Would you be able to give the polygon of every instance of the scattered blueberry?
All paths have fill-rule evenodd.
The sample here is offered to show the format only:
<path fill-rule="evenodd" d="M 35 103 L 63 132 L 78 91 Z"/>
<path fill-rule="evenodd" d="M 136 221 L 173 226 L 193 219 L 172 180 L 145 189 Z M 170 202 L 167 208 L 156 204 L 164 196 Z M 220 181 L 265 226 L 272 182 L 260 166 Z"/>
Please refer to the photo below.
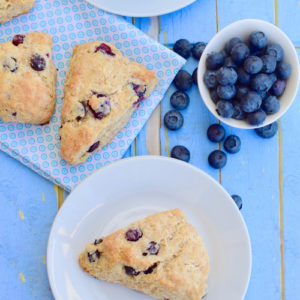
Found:
<path fill-rule="evenodd" d="M 184 70 L 180 70 L 175 77 L 174 82 L 175 86 L 180 90 L 182 91 L 186 91 L 186 90 L 190 89 L 193 83 L 193 81 L 192 77 L 188 72 Z"/>
<path fill-rule="evenodd" d="M 223 168 L 226 164 L 227 160 L 227 156 L 226 155 L 223 151 L 219 150 L 214 150 L 209 154 L 208 159 L 209 165 L 213 167 L 214 168 L 218 169 Z"/>
<path fill-rule="evenodd" d="M 263 55 L 261 58 L 261 59 L 263 63 L 262 72 L 267 73 L 271 73 L 275 71 L 277 62 L 275 57 L 271 55 Z"/>
<path fill-rule="evenodd" d="M 183 117 L 181 113 L 177 111 L 173 110 L 171 110 L 165 114 L 164 119 L 164 123 L 167 128 L 171 130 L 177 130 L 181 128 L 183 124 Z"/>
<path fill-rule="evenodd" d="M 98 141 L 96 142 L 90 146 L 90 148 L 86 151 L 90 153 L 94 151 L 99 147 L 100 141 Z"/>
<path fill-rule="evenodd" d="M 256 56 L 249 56 L 249 57 L 245 59 L 243 66 L 245 71 L 249 74 L 256 74 L 260 72 L 263 66 L 263 62 L 262 62 L 261 58 L 260 58 Z"/>
<path fill-rule="evenodd" d="M 217 143 L 223 141 L 225 137 L 225 130 L 223 126 L 219 124 L 213 124 L 209 126 L 207 130 L 207 136 L 210 141 Z"/>
<path fill-rule="evenodd" d="M 249 91 L 247 94 L 242 97 L 241 102 L 241 107 L 244 112 L 249 113 L 253 112 L 259 109 L 261 105 L 262 101 L 262 99 L 260 95 L 256 92 L 252 91 Z"/>
<path fill-rule="evenodd" d="M 262 49 L 266 46 L 268 42 L 268 38 L 267 37 L 264 33 L 260 31 L 255 31 L 257 32 L 252 32 L 249 36 L 248 41 L 250 45 L 251 48 L 258 49 L 258 50 Z"/>
<path fill-rule="evenodd" d="M 245 86 L 238 86 L 236 94 L 236 98 L 238 101 L 242 101 L 241 100 L 243 97 L 244 96 L 248 93 L 249 89 Z"/>
<path fill-rule="evenodd" d="M 224 60 L 224 62 L 223 66 L 226 67 L 237 68 L 237 64 L 233 61 L 231 56 L 226 57 Z"/>
<path fill-rule="evenodd" d="M 175 42 L 173 49 L 174 51 L 175 52 L 181 56 L 187 59 L 190 55 L 191 53 L 191 49 L 192 47 L 189 41 L 185 39 L 181 39 Z"/>
<path fill-rule="evenodd" d="M 194 83 L 197 85 L 198 85 L 197 76 L 197 74 L 198 68 L 195 68 L 192 74 L 192 78 Z"/>
<path fill-rule="evenodd" d="M 217 71 L 207 70 L 204 75 L 204 82 L 207 88 L 212 89 L 217 87 L 217 83 L 216 72 Z"/>
<path fill-rule="evenodd" d="M 222 99 L 228 100 L 232 99 L 235 95 L 236 94 L 236 90 L 235 85 L 228 85 L 224 86 L 220 85 L 217 88 L 217 92 L 219 97 Z"/>
<path fill-rule="evenodd" d="M 98 259 L 100 258 L 101 253 L 97 250 L 93 251 L 95 252 L 87 252 L 87 255 L 90 263 L 94 262 Z"/>
<path fill-rule="evenodd" d="M 286 82 L 283 80 L 277 80 L 272 86 L 271 91 L 272 95 L 276 96 L 277 97 L 283 94 L 284 91 L 286 86 Z"/>
<path fill-rule="evenodd" d="M 243 43 L 238 43 L 234 45 L 231 51 L 231 55 L 234 62 L 238 64 L 242 63 L 249 55 L 250 51 L 247 45 Z"/>
<path fill-rule="evenodd" d="M 252 89 L 258 92 L 265 91 L 267 92 L 271 87 L 273 83 L 271 78 L 267 74 L 261 73 L 256 75 L 251 79 L 251 85 Z"/>
<path fill-rule="evenodd" d="M 242 68 L 238 68 L 237 71 L 238 78 L 238 82 L 242 85 L 248 85 L 250 82 L 251 77 L 250 74 L 249 74 Z"/>
<path fill-rule="evenodd" d="M 266 49 L 265 53 L 267 54 L 275 57 L 277 62 L 282 60 L 284 55 L 284 51 L 282 47 L 278 44 L 269 44 Z"/>
<path fill-rule="evenodd" d="M 216 110 L 219 115 L 225 118 L 229 118 L 233 116 L 234 110 L 232 103 L 228 102 L 230 101 L 223 100 L 219 100 L 221 101 L 217 102 L 217 108 Z"/>
<path fill-rule="evenodd" d="M 142 272 L 147 275 L 147 274 L 151 274 L 153 271 L 158 265 L 159 264 L 155 263 L 147 269 Z"/>
<path fill-rule="evenodd" d="M 237 100 L 233 100 L 232 103 L 234 111 L 232 117 L 232 118 L 237 120 L 241 120 L 245 119 L 246 116 L 244 112 L 241 107 L 241 105 Z"/>
<path fill-rule="evenodd" d="M 234 201 L 236 204 L 239 210 L 243 209 L 242 208 L 242 198 L 238 195 L 233 195 L 231 196 Z"/>
<path fill-rule="evenodd" d="M 19 44 L 23 44 L 25 37 L 25 35 L 19 34 L 18 34 L 14 36 L 12 41 L 13 45 L 18 46 Z"/>
<path fill-rule="evenodd" d="M 209 54 L 206 60 L 206 65 L 207 69 L 211 70 L 215 70 L 222 66 L 223 62 L 224 62 L 224 58 L 222 54 L 218 52 L 211 52 L 213 53 Z"/>
<path fill-rule="evenodd" d="M 174 147 L 173 147 L 171 151 L 171 157 L 177 159 L 187 162 L 189 162 L 190 158 L 190 151 L 185 147 L 181 145 L 179 145 Z"/>
<path fill-rule="evenodd" d="M 291 72 L 291 68 L 290 64 L 281 61 L 281 62 L 278 63 L 276 68 L 277 74 L 280 79 L 286 79 L 290 76 Z"/>
<path fill-rule="evenodd" d="M 237 80 L 237 74 L 234 68 L 228 67 L 221 67 L 216 73 L 216 78 L 219 84 L 224 85 L 222 86 L 230 85 L 234 85 Z"/>
<path fill-rule="evenodd" d="M 124 266 L 125 272 L 126 274 L 131 276 L 135 276 L 139 275 L 140 272 L 137 271 L 133 268 L 129 266 Z"/>
<path fill-rule="evenodd" d="M 44 58 L 37 54 L 36 54 L 32 56 L 30 61 L 30 65 L 33 70 L 38 71 L 43 71 L 46 67 L 46 62 Z"/>
<path fill-rule="evenodd" d="M 225 48 L 227 53 L 230 55 L 232 49 L 234 45 L 236 45 L 238 43 L 242 43 L 242 40 L 240 38 L 236 37 L 235 37 L 231 39 L 227 42 L 227 43 Z"/>
<path fill-rule="evenodd" d="M 212 101 L 216 104 L 220 99 L 219 97 L 216 89 L 212 89 L 211 91 L 210 89 L 210 94 Z"/>
<path fill-rule="evenodd" d="M 9 70 L 9 71 L 13 73 L 13 72 L 17 71 L 18 67 L 18 65 L 17 60 L 13 57 L 8 57 L 4 60 L 3 65 L 3 67 Z"/>
<path fill-rule="evenodd" d="M 189 104 L 190 103 L 190 99 L 188 95 L 185 92 L 181 91 L 176 91 L 171 95 L 170 100 L 171 105 L 176 109 L 181 110 L 185 109 Z"/>
<path fill-rule="evenodd" d="M 259 125 L 263 123 L 265 121 L 266 117 L 266 113 L 261 109 L 258 110 L 258 111 L 250 113 L 247 116 L 247 120 L 250 125 Z"/>
<path fill-rule="evenodd" d="M 151 241 L 148 245 L 148 246 L 144 252 L 143 251 L 143 256 L 147 256 L 148 254 L 151 255 L 157 255 L 159 251 L 159 244 L 155 243 L 157 242 Z"/>
<path fill-rule="evenodd" d="M 99 51 L 106 54 L 110 56 L 115 56 L 115 53 L 113 53 L 111 48 L 106 44 L 105 43 L 101 43 L 100 45 L 96 47 L 95 51 L 94 51 L 95 53 Z"/>
<path fill-rule="evenodd" d="M 239 152 L 241 147 L 241 141 L 239 137 L 235 135 L 230 135 L 225 139 L 224 144 L 224 149 L 229 153 L 233 154 Z"/>
<path fill-rule="evenodd" d="M 132 241 L 135 242 L 139 240 L 142 236 L 143 235 L 142 231 L 138 228 L 134 228 L 130 229 L 126 231 L 125 236 L 128 241 Z"/>
<path fill-rule="evenodd" d="M 203 42 L 199 42 L 197 43 L 192 47 L 191 51 L 194 58 L 198 60 L 200 59 L 205 48 L 207 44 Z"/>
<path fill-rule="evenodd" d="M 99 238 L 101 239 L 95 239 L 94 244 L 95 246 L 98 245 L 103 242 L 103 239 Z"/>
<path fill-rule="evenodd" d="M 279 111 L 280 107 L 280 104 L 277 98 L 276 97 L 271 95 L 272 96 L 269 96 L 263 101 L 262 106 L 263 110 L 268 114 L 273 114 Z"/>
<path fill-rule="evenodd" d="M 278 129 L 278 122 L 274 122 L 270 124 L 262 127 L 258 128 L 255 129 L 256 134 L 263 138 L 270 138 L 274 136 L 277 133 Z"/>

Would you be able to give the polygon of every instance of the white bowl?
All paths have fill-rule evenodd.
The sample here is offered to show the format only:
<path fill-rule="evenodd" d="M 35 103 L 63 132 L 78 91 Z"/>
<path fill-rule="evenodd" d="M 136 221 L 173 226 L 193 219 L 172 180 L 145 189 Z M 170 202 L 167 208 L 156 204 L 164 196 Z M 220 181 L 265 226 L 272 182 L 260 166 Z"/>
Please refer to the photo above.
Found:
<path fill-rule="evenodd" d="M 261 127 L 269 124 L 277 120 L 285 113 L 292 103 L 297 93 L 299 81 L 299 66 L 298 57 L 294 46 L 285 33 L 273 24 L 261 20 L 253 19 L 247 19 L 238 21 L 229 25 L 216 34 L 207 45 L 203 53 L 199 63 L 197 76 L 199 89 L 202 99 L 207 107 L 214 116 L 226 124 L 233 127 L 245 129 L 251 129 Z M 279 97 L 280 103 L 280 109 L 276 114 L 268 115 L 264 123 L 258 126 L 249 125 L 246 120 L 237 120 L 230 118 L 224 118 L 218 115 L 216 111 L 216 106 L 211 98 L 208 90 L 204 83 L 203 78 L 206 68 L 205 62 L 208 55 L 209 54 L 214 51 L 218 52 L 222 51 L 229 40 L 234 37 L 239 37 L 245 42 L 252 31 L 263 31 L 268 37 L 268 43 L 277 43 L 281 45 L 284 50 L 284 58 L 283 60 L 291 65 L 291 75 L 287 81 L 286 88 L 283 94 Z"/>

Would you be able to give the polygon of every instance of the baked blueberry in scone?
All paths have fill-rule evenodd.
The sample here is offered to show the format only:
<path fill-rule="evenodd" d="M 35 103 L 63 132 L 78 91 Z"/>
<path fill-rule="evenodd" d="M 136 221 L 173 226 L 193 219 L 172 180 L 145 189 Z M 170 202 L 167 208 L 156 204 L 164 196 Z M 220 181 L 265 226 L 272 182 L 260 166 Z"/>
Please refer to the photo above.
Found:
<path fill-rule="evenodd" d="M 10 41 L 0 44 L 0 118 L 5 122 L 18 122 L 36 124 L 44 124 L 49 122 L 54 110 L 56 101 L 56 69 L 52 61 L 52 40 L 50 35 L 46 33 L 35 32 L 24 35 L 17 35 Z"/>
<path fill-rule="evenodd" d="M 7 22 L 13 18 L 22 14 L 28 13 L 31 8 L 33 7 L 35 0 L 0 0 L 0 24 L 3 24 Z"/>
<path fill-rule="evenodd" d="M 132 289 L 138 290 L 157 299 L 188 300 L 199 300 L 205 296 L 209 269 L 209 258 L 205 247 L 200 236 L 195 228 L 188 223 L 183 212 L 179 208 L 151 215 L 111 234 L 86 245 L 86 249 L 80 254 L 79 263 L 84 271 L 99 279 L 124 285 Z"/>
<path fill-rule="evenodd" d="M 69 70 L 66 79 L 64 101 L 62 109 L 62 127 L 60 131 L 61 143 L 61 152 L 62 156 L 68 163 L 75 164 L 83 162 L 91 153 L 100 149 L 110 142 L 125 125 L 140 102 L 151 94 L 157 83 L 157 79 L 156 74 L 152 71 L 148 70 L 143 66 L 124 57 L 118 49 L 110 43 L 99 41 L 85 43 L 81 45 L 75 45 L 70 63 Z"/>

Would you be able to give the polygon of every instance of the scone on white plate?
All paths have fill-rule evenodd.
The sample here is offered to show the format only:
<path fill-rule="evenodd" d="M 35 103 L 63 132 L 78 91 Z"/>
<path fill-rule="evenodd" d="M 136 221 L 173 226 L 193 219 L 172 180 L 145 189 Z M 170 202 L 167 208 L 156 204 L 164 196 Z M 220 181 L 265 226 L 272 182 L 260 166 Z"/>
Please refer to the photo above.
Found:
<path fill-rule="evenodd" d="M 120 283 L 132 289 L 138 290 L 157 299 L 166 300 L 199 300 L 205 296 L 209 269 L 209 260 L 207 252 L 199 233 L 192 225 L 188 223 L 183 212 L 179 208 L 150 215 L 142 220 L 135 222 L 127 227 L 119 230 L 108 236 L 96 240 L 92 243 L 88 244 L 79 257 L 79 263 L 84 271 L 99 279 L 115 283 Z"/>
<path fill-rule="evenodd" d="M 102 148 L 109 143 L 126 124 L 130 118 L 133 112 L 141 101 L 152 93 L 157 83 L 157 78 L 154 72 L 135 62 L 131 62 L 128 58 L 124 57 L 118 49 L 113 45 L 106 42 L 98 41 L 93 42 L 88 42 L 74 47 L 68 73 L 66 79 L 65 86 L 64 101 L 62 109 L 62 127 L 60 131 L 61 143 L 61 152 L 62 156 L 68 163 L 77 164 L 85 161 L 90 154 Z"/>

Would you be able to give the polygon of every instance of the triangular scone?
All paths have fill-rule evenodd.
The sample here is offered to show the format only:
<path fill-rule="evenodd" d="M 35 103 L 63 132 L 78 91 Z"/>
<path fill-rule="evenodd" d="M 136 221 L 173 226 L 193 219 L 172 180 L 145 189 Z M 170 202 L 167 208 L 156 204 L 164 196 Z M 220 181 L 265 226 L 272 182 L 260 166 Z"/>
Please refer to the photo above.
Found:
<path fill-rule="evenodd" d="M 0 0 L 0 24 L 3 24 L 7 22 L 13 18 L 22 14 L 28 13 L 31 8 L 33 7 L 35 0 Z"/>
<path fill-rule="evenodd" d="M 0 44 L 0 118 L 6 122 L 18 122 L 36 124 L 44 124 L 49 122 L 54 110 L 56 101 L 56 69 L 52 61 L 52 40 L 50 35 L 46 33 L 35 32 L 24 35 L 18 35 L 14 36 L 13 40 Z"/>
<path fill-rule="evenodd" d="M 200 236 L 194 227 L 188 223 L 182 211 L 178 209 L 157 213 L 134 223 L 129 226 L 101 239 L 97 239 L 92 243 L 87 245 L 85 251 L 79 256 L 79 263 L 84 270 L 99 279 L 115 283 L 120 283 L 130 288 L 140 291 L 157 299 L 184 300 L 200 300 L 205 294 L 209 269 L 209 259 L 204 245 Z"/>
<path fill-rule="evenodd" d="M 62 127 L 60 131 L 61 143 L 61 152 L 62 156 L 68 163 L 75 164 L 85 161 L 88 156 L 93 152 L 102 148 L 112 140 L 121 129 L 125 126 L 139 102 L 150 95 L 157 83 L 157 79 L 156 74 L 152 71 L 148 70 L 143 66 L 124 57 L 116 47 L 106 42 L 97 41 L 95 42 L 88 42 L 74 47 L 69 69 L 65 84 L 65 90 L 64 101 L 62 109 Z"/>

